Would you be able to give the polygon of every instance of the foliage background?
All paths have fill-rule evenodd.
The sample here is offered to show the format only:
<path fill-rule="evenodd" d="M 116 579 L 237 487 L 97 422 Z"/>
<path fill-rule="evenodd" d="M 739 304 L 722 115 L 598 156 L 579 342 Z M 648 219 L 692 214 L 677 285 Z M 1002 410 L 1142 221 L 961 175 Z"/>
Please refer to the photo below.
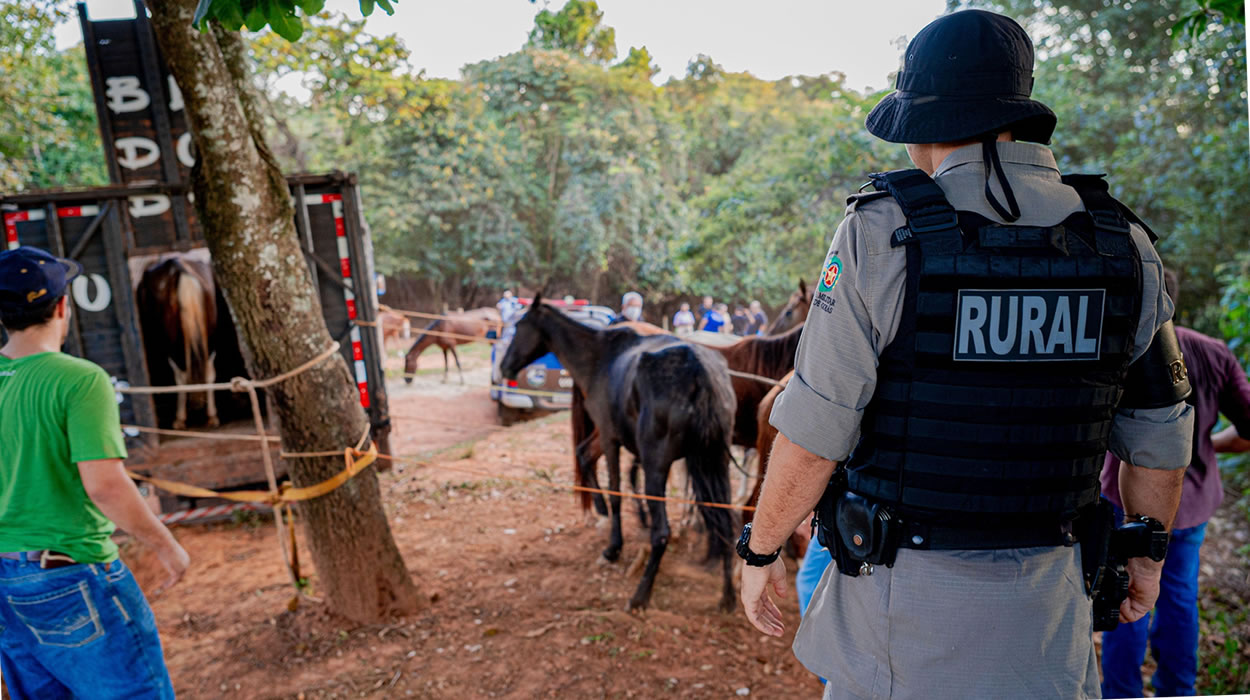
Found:
<path fill-rule="evenodd" d="M 848 90 L 837 73 L 769 81 L 723 70 L 710 56 L 695 57 L 682 78 L 654 85 L 655 68 L 645 46 L 619 53 L 609 21 L 593 2 L 576 1 L 538 12 L 528 41 L 513 53 L 464 67 L 461 80 L 430 79 L 413 68 L 401 39 L 363 34 L 363 20 L 316 12 L 316 2 L 300 3 L 301 41 L 290 43 L 272 29 L 250 35 L 272 144 L 287 170 L 352 169 L 360 174 L 381 270 L 408 283 L 395 286 L 421 307 L 487 304 L 504 287 L 549 288 L 611 304 L 628 288 L 646 291 L 649 304 L 672 305 L 680 296 L 710 294 L 734 303 L 759 298 L 769 305 L 781 304 L 800 277 L 813 277 L 848 196 L 870 171 L 909 165 L 902 149 L 867 136 L 862 119 L 879 97 Z M 1237 339 L 1250 337 L 1250 322 L 1231 305 L 1245 276 L 1250 220 L 1244 5 L 1226 0 L 1135 2 L 1104 0 L 952 0 L 951 7 L 981 6 L 1018 17 L 1037 41 L 1036 95 L 1059 113 L 1060 126 L 1054 147 L 1063 170 L 1109 172 L 1117 193 L 1161 234 L 1160 251 L 1182 275 L 1181 322 Z M 105 176 L 81 47 L 56 52 L 50 31 L 69 6 L 55 0 L 0 0 L 0 102 L 15 108 L 0 111 L 0 189 L 103 184 Z"/>

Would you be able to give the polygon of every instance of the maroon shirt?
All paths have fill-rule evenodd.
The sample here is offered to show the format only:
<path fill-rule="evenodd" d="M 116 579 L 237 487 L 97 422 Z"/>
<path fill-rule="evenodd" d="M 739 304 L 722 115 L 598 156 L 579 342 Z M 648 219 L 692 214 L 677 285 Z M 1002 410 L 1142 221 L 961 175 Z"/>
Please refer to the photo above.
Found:
<path fill-rule="evenodd" d="M 1223 500 L 1223 490 L 1211 434 L 1221 412 L 1232 422 L 1240 436 L 1250 438 L 1250 389 L 1245 372 L 1232 353 L 1223 342 L 1189 329 L 1177 326 L 1176 331 L 1193 392 L 1189 402 L 1194 407 L 1195 417 L 1192 459 L 1185 475 L 1182 497 L 1174 523 L 1176 529 L 1195 527 L 1208 521 Z M 1108 453 L 1101 477 L 1103 495 L 1122 508 L 1118 489 L 1119 459 Z"/>

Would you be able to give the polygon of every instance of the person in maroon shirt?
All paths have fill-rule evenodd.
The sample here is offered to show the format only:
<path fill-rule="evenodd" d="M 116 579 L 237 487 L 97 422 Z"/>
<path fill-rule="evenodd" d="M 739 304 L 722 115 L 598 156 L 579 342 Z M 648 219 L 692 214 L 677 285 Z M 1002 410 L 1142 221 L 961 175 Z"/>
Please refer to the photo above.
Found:
<path fill-rule="evenodd" d="M 1224 342 L 1177 325 L 1176 331 L 1193 392 L 1189 402 L 1194 406 L 1195 418 L 1192 459 L 1184 478 L 1183 490 L 1161 579 L 1161 589 L 1153 615 L 1104 633 L 1102 646 L 1103 696 L 1107 698 L 1142 697 L 1141 667 L 1148 642 L 1159 667 L 1151 681 L 1157 696 L 1193 696 L 1197 669 L 1198 611 L 1197 607 L 1199 554 L 1207 522 L 1221 503 L 1224 494 L 1216 458 L 1216 441 L 1221 451 L 1238 452 L 1250 450 L 1250 441 L 1239 436 L 1250 436 L 1250 386 L 1245 371 Z M 1118 484 L 1120 460 L 1108 453 L 1101 477 L 1103 495 L 1121 509 Z M 1175 303 L 1179 291 L 1176 276 L 1169 270 L 1164 273 L 1166 289 Z M 1233 424 L 1213 439 L 1211 433 L 1221 413 Z"/>

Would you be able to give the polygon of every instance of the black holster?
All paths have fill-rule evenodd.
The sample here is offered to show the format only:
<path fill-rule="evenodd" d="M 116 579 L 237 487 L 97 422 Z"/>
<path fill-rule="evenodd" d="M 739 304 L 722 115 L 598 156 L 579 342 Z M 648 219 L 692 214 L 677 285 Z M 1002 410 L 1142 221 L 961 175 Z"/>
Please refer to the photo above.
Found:
<path fill-rule="evenodd" d="M 1112 503 L 1101 497 L 1098 502 L 1086 509 L 1078 520 L 1077 530 L 1082 547 L 1082 563 L 1087 595 L 1092 598 L 1094 631 L 1109 631 L 1118 627 L 1120 606 L 1128 594 L 1130 581 L 1124 565 L 1129 558 L 1147 557 L 1155 561 L 1162 561 L 1166 554 L 1169 537 L 1165 527 L 1158 520 L 1145 516 L 1132 516 L 1124 524 L 1116 523 Z"/>
<path fill-rule="evenodd" d="M 832 558 L 840 573 L 851 577 L 871 572 L 871 566 L 879 565 L 892 566 L 896 557 L 901 531 L 898 521 L 885 505 L 873 502 L 847 490 L 845 473 L 840 468 L 835 474 L 817 506 L 813 527 L 817 540 L 830 551 Z"/>

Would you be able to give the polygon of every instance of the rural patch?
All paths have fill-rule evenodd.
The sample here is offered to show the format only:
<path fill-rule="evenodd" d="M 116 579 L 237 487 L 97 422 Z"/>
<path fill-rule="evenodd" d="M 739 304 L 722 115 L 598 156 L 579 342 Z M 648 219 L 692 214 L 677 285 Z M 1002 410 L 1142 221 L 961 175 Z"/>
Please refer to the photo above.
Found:
<path fill-rule="evenodd" d="M 1105 298 L 1104 289 L 1076 290 L 959 290 L 953 356 L 955 361 L 1010 361 L 1021 362 L 1095 360 L 1099 358 Z"/>
<path fill-rule="evenodd" d="M 823 268 L 817 291 L 820 292 L 831 292 L 835 286 L 840 276 L 842 269 L 842 262 L 836 253 L 831 253 Z"/>

